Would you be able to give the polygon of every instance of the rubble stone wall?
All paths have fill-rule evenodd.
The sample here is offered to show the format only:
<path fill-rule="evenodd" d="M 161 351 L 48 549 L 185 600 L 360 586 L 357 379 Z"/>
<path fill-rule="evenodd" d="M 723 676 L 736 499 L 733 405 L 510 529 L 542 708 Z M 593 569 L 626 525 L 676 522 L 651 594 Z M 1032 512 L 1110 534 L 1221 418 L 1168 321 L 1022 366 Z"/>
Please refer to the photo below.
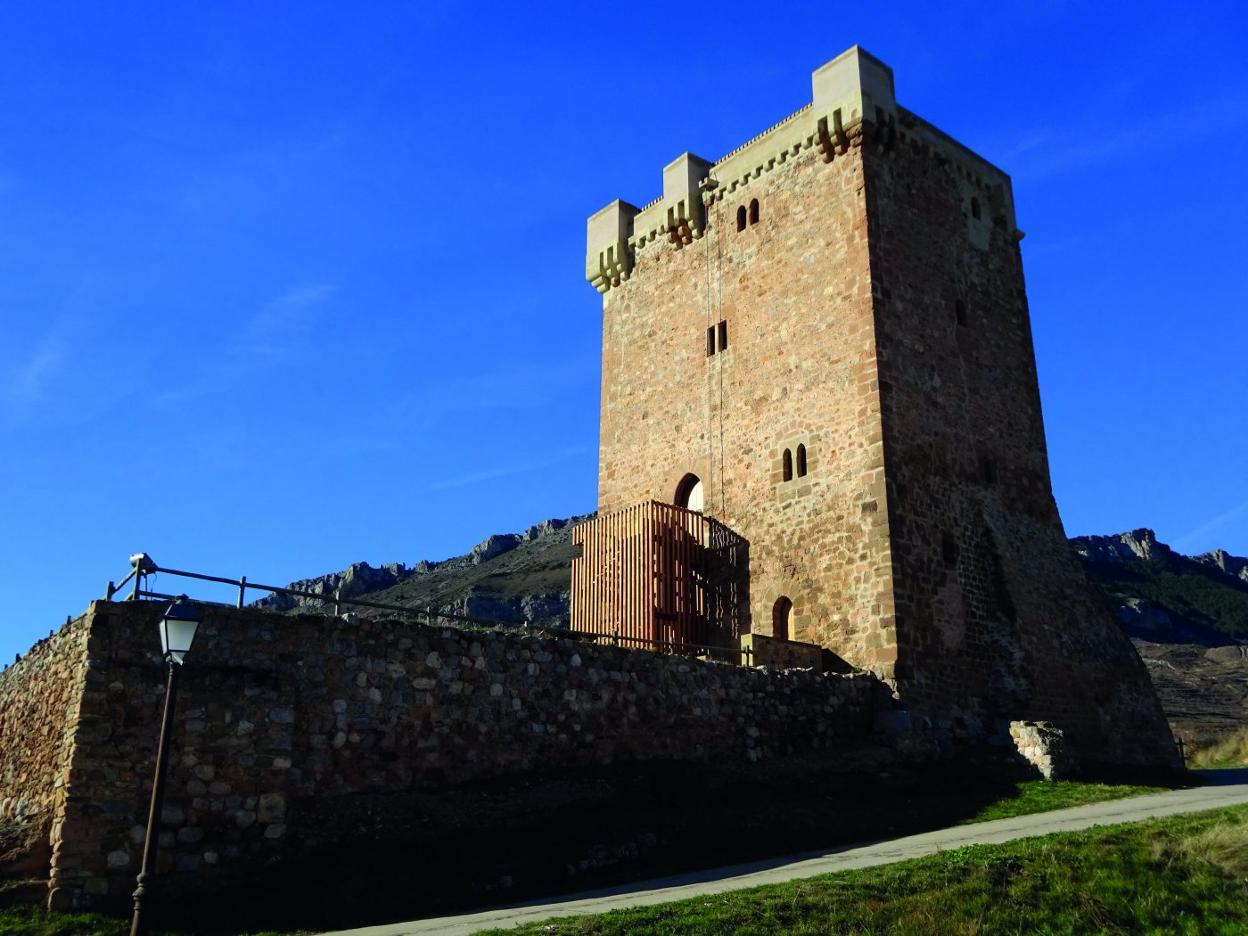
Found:
<path fill-rule="evenodd" d="M 890 706 L 888 689 L 871 675 L 827 676 L 807 671 L 771 672 L 588 644 L 565 638 L 442 629 L 391 621 L 349 623 L 321 617 L 287 617 L 253 610 L 209 609 L 180 680 L 158 868 L 171 875 L 162 888 L 210 889 L 275 860 L 327 842 L 323 818 L 358 796 L 442 789 L 526 772 L 654 760 L 742 764 L 843 744 L 870 734 L 877 710 Z M 85 620 L 86 658 L 76 681 L 83 688 L 65 806 L 55 829 L 51 905 L 59 909 L 123 899 L 132 890 L 140 856 L 165 683 L 157 630 L 159 604 L 96 603 Z"/>
<path fill-rule="evenodd" d="M 895 138 L 866 155 L 866 186 L 877 326 L 885 464 L 899 645 L 896 682 L 908 706 L 984 722 L 1041 718 L 1057 725 L 1077 752 L 1086 759 L 1178 767 L 1177 753 L 1145 667 L 1099 595 L 1094 593 L 1066 538 L 1052 493 L 1018 232 L 1013 228 L 1008 184 L 911 115 L 901 114 Z"/>
<path fill-rule="evenodd" d="M 27 822 L 47 833 L 58 810 L 63 806 L 69 762 L 86 659 L 87 622 L 81 618 L 66 625 L 57 634 L 39 642 L 28 653 L 0 672 L 0 820 L 15 819 Z"/>

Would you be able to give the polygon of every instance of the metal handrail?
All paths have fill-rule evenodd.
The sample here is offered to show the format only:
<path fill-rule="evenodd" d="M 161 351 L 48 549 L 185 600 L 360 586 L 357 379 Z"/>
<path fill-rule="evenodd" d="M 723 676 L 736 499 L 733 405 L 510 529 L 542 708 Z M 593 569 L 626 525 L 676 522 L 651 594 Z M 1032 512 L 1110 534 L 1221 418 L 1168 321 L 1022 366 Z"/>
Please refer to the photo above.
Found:
<path fill-rule="evenodd" d="M 439 619 L 478 627 L 499 628 L 532 632 L 535 627 L 531 622 L 469 616 L 436 610 L 431 605 L 423 609 L 342 596 L 340 586 L 329 596 L 302 589 L 267 585 L 247 580 L 246 575 L 236 579 L 157 566 L 146 553 L 139 553 L 131 557 L 132 570 L 118 582 L 108 581 L 104 600 L 111 602 L 127 582 L 134 580 L 133 587 L 123 601 L 154 600 L 173 600 L 179 596 L 151 591 L 143 587 L 146 576 L 159 573 L 238 587 L 237 609 L 244 609 L 246 589 L 254 589 L 270 593 L 313 599 L 323 603 L 333 601 L 335 617 L 340 615 L 343 604 L 395 612 L 407 616 L 423 617 L 428 625 L 436 626 Z M 731 647 L 652 640 L 646 638 L 576 631 L 566 628 L 538 628 L 582 641 L 631 649 L 637 644 L 678 655 L 694 655 L 718 652 L 743 655 L 749 667 L 753 652 L 751 647 Z"/>

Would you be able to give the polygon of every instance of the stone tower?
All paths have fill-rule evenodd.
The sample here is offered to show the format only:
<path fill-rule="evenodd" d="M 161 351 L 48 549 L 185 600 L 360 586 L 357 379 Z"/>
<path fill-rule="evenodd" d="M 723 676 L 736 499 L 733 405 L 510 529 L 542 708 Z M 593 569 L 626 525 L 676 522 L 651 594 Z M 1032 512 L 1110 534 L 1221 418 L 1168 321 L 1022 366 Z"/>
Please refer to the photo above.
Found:
<path fill-rule="evenodd" d="M 949 715 L 972 730 L 992 731 L 1003 719 L 1048 719 L 1062 728 L 1085 759 L 1174 765 L 1177 754 L 1146 670 L 1069 550 L 1052 493 L 1010 179 L 1003 172 L 895 102 L 892 70 L 857 46 L 812 73 L 813 101 L 714 163 L 685 153 L 663 169 L 663 195 L 640 209 L 618 199 L 589 218 L 586 277 L 604 296 L 599 511 L 608 512 L 650 499 L 697 507 L 748 539 L 751 630 L 817 644 L 890 680 L 910 709 Z"/>

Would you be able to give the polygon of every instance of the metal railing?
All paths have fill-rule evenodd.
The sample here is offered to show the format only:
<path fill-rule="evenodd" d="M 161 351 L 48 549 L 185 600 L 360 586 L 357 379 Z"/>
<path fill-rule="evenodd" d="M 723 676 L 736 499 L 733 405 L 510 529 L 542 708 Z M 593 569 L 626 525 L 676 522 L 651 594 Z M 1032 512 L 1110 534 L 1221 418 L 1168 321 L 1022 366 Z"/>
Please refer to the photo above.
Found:
<path fill-rule="evenodd" d="M 162 574 L 231 586 L 239 589 L 234 607 L 244 609 L 247 589 L 317 601 L 323 606 L 332 603 L 335 617 L 341 616 L 343 605 L 387 611 L 424 620 L 430 626 L 438 626 L 441 621 L 478 628 L 511 630 L 531 634 L 547 634 L 575 639 L 582 642 L 628 649 L 649 649 L 674 655 L 717 658 L 722 654 L 751 666 L 753 652 L 751 647 L 728 647 L 655 640 L 623 635 L 617 630 L 610 634 L 575 631 L 565 627 L 536 625 L 532 622 L 472 616 L 438 610 L 430 605 L 422 608 L 366 600 L 342 595 L 338 585 L 331 596 L 304 589 L 267 585 L 248 580 L 245 575 L 237 579 L 158 566 L 146 552 L 130 556 L 131 571 L 118 582 L 108 581 L 104 599 L 111 602 L 131 584 L 122 601 L 172 600 L 180 596 L 150 590 L 145 586 L 148 575 Z M 224 602 L 199 602 L 229 607 Z"/>

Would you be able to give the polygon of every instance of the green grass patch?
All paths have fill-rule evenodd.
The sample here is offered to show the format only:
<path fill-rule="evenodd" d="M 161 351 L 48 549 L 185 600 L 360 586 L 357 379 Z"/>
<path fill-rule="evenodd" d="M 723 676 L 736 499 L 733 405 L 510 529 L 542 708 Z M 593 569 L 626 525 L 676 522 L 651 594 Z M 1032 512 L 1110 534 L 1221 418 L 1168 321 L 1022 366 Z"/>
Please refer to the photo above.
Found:
<path fill-rule="evenodd" d="M 1008 818 L 1165 791 L 1164 787 L 1121 784 L 1104 784 L 1073 781 L 1045 781 L 1021 781 L 1014 785 L 1015 793 L 991 803 L 960 823 L 965 824 Z"/>
<path fill-rule="evenodd" d="M 1036 838 L 998 846 L 972 846 L 902 863 L 590 917 L 557 919 L 504 931 L 532 936 L 629 936 L 696 934 L 763 936 L 770 934 L 977 934 L 1006 933 L 1237 934 L 1248 932 L 1248 806 L 1200 814 Z"/>

